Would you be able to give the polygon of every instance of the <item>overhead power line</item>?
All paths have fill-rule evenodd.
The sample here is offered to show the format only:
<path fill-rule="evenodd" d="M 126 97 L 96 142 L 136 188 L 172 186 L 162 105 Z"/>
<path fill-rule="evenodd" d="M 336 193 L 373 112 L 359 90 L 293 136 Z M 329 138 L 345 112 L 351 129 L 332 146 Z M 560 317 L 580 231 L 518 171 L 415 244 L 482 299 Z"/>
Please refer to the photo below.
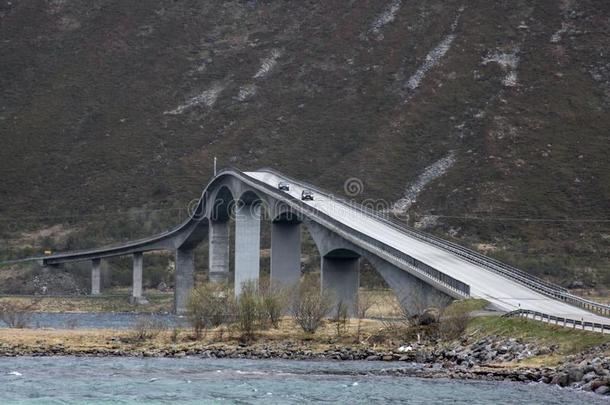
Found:
<path fill-rule="evenodd" d="M 522 217 L 504 217 L 482 216 L 476 216 L 466 215 L 462 216 L 456 215 L 447 215 L 425 214 L 421 215 L 422 216 L 431 216 L 441 218 L 484 221 L 508 221 L 531 222 L 547 222 L 570 223 L 610 223 L 610 219 L 602 218 L 544 218 Z"/>

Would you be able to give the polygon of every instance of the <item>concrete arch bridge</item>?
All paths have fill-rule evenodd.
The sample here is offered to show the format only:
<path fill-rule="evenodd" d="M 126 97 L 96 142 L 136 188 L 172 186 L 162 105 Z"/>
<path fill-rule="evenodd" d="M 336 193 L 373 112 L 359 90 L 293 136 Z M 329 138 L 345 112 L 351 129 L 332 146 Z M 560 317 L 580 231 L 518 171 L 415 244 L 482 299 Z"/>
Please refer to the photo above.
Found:
<path fill-rule="evenodd" d="M 321 288 L 328 288 L 353 311 L 356 306 L 359 281 L 359 261 L 364 258 L 376 269 L 394 291 L 405 309 L 445 305 L 453 300 L 472 297 L 486 299 L 500 311 L 528 310 L 561 318 L 602 324 L 609 321 L 610 307 L 575 296 L 560 287 L 536 278 L 515 268 L 458 245 L 409 228 L 359 204 L 338 198 L 311 185 L 286 176 L 272 169 L 244 172 L 231 168 L 220 171 L 206 186 L 187 220 L 173 229 L 151 237 L 115 246 L 25 259 L 21 261 L 37 260 L 50 267 L 70 262 L 87 261 L 92 262 L 92 294 L 100 293 L 100 261 L 107 258 L 128 255 L 133 255 L 133 300 L 142 300 L 143 252 L 166 250 L 175 252 L 175 309 L 177 313 L 184 313 L 189 292 L 194 282 L 194 248 L 206 240 L 209 247 L 209 276 L 211 281 L 225 281 L 229 278 L 231 215 L 234 215 L 235 235 L 234 279 L 237 295 L 244 280 L 258 280 L 260 260 L 260 232 L 262 220 L 271 220 L 271 279 L 287 284 L 296 283 L 300 276 L 301 260 L 301 228 L 306 227 L 319 250 L 321 261 Z M 301 201 L 301 192 L 306 189 L 314 192 L 314 201 Z M 288 191 L 277 189 L 280 182 L 289 183 Z"/>

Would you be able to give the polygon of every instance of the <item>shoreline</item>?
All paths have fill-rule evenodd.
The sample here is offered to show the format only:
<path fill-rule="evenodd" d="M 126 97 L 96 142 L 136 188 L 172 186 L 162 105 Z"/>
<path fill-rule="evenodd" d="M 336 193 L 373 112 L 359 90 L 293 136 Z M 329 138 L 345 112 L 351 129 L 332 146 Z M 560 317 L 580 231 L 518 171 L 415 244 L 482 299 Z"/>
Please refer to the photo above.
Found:
<path fill-rule="evenodd" d="M 85 357 L 184 358 L 277 359 L 311 361 L 379 361 L 388 363 L 381 374 L 387 375 L 493 381 L 537 382 L 588 391 L 610 396 L 610 336 L 581 331 L 568 330 L 557 326 L 537 323 L 528 319 L 488 316 L 467 319 L 459 333 L 449 333 L 455 325 L 451 323 L 407 327 L 398 323 L 386 323 L 373 319 L 348 319 L 344 325 L 326 320 L 314 334 L 304 333 L 292 317 L 284 317 L 275 328 L 262 328 L 247 337 L 234 325 L 206 329 L 197 337 L 192 327 L 171 326 L 145 318 L 128 329 L 76 329 L 68 328 L 16 329 L 6 328 L 0 329 L 0 357 L 8 358 L 25 356 L 36 357 L 65 356 Z"/>
<path fill-rule="evenodd" d="M 18 344 L 13 346 L 0 342 L 0 358 L 29 357 L 86 357 L 99 358 L 112 357 L 135 358 L 201 358 L 265 360 L 322 361 L 348 362 L 353 361 L 375 361 L 387 363 L 389 368 L 371 373 L 380 376 L 399 376 L 431 379 L 442 378 L 469 381 L 503 381 L 550 384 L 585 392 L 593 392 L 600 395 L 610 395 L 610 357 L 600 357 L 596 355 L 608 348 L 605 346 L 573 358 L 555 367 L 543 366 L 538 367 L 509 363 L 483 363 L 473 364 L 455 359 L 450 361 L 453 350 L 428 351 L 423 347 L 416 351 L 401 353 L 394 350 L 380 350 L 342 345 L 330 345 L 316 349 L 307 344 L 223 344 L 206 344 L 196 343 L 185 346 L 178 344 L 167 345 L 139 346 L 134 347 L 120 343 L 111 348 L 91 347 L 86 346 L 74 347 L 61 344 L 46 344 L 42 342 L 35 346 Z"/>

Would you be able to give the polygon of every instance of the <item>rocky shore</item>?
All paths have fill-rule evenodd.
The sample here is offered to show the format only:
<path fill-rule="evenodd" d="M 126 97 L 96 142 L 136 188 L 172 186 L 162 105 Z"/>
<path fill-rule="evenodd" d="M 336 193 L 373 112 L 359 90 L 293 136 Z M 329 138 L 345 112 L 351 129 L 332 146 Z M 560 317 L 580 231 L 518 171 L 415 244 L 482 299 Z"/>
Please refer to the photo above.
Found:
<path fill-rule="evenodd" d="M 168 344 L 160 345 L 132 344 L 118 340 L 107 347 L 69 346 L 60 343 L 48 344 L 42 341 L 29 345 L 0 343 L 0 356 L 89 356 L 162 357 L 179 358 L 184 357 L 254 359 L 327 360 L 348 361 L 352 360 L 387 361 L 389 366 L 380 370 L 378 374 L 414 376 L 429 378 L 445 378 L 527 382 L 537 382 L 593 392 L 602 395 L 610 395 L 610 357 L 604 356 L 609 348 L 606 343 L 574 356 L 566 357 L 557 367 L 523 367 L 520 362 L 529 358 L 555 354 L 557 346 L 541 346 L 519 340 L 490 336 L 470 342 L 465 339 L 448 345 L 432 342 L 401 346 L 395 349 L 384 350 L 354 346 L 309 344 L 305 342 L 274 342 L 247 344 L 204 344 L 193 342 L 186 344 Z"/>

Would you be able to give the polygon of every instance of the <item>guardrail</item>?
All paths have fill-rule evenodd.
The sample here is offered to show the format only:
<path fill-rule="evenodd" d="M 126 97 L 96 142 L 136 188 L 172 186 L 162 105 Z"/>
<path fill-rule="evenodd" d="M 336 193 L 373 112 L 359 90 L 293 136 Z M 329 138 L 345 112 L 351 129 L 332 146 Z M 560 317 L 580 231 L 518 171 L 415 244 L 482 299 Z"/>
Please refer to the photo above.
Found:
<path fill-rule="evenodd" d="M 600 333 L 610 333 L 610 324 L 598 323 L 581 320 L 577 320 L 569 318 L 559 317 L 535 311 L 524 309 L 520 309 L 518 310 L 512 311 L 503 315 L 503 317 L 524 317 L 529 319 L 538 320 L 546 323 L 553 324 L 567 328 L 587 330 Z"/>
<path fill-rule="evenodd" d="M 479 265 L 535 290 L 543 294 L 581 308 L 596 312 L 605 316 L 610 315 L 610 306 L 591 301 L 571 294 L 564 288 L 534 276 L 514 267 L 457 244 L 409 227 L 404 223 L 363 205 L 325 192 L 310 184 L 284 175 L 271 168 L 264 168 L 260 171 L 266 171 L 320 193 L 387 224 L 402 233 L 441 248 L 475 264 Z"/>
<path fill-rule="evenodd" d="M 372 249 L 389 255 L 393 257 L 399 262 L 413 270 L 419 273 L 427 276 L 434 281 L 442 285 L 459 294 L 461 298 L 470 298 L 470 287 L 469 285 L 446 274 L 396 249 L 387 246 L 379 247 L 380 243 L 376 242 Z M 353 233 L 356 232 L 362 236 L 366 236 L 350 228 L 347 232 Z"/>

